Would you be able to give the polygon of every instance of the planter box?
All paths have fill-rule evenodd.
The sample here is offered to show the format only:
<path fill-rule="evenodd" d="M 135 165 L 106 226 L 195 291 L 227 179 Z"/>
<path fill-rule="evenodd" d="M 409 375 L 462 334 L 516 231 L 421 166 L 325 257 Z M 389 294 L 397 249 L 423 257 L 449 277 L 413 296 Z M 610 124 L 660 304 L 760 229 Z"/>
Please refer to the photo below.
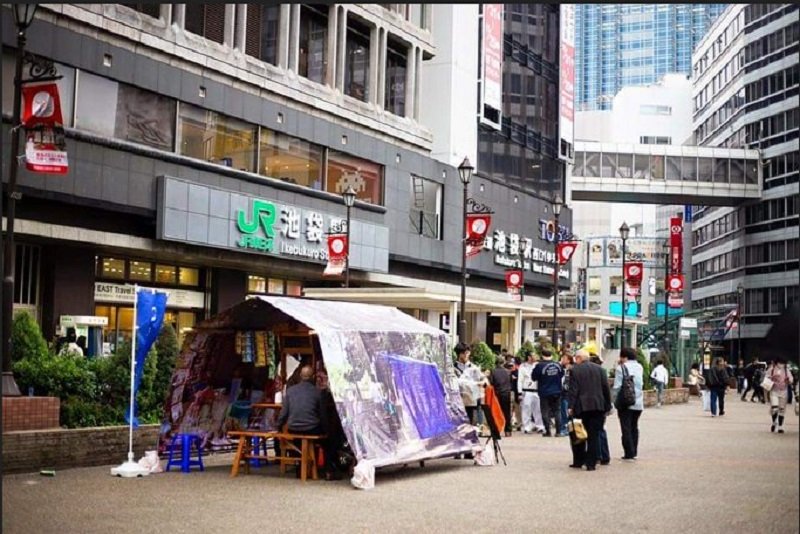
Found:
<path fill-rule="evenodd" d="M 688 402 L 689 398 L 689 388 L 671 388 L 664 390 L 664 404 L 675 404 Z M 645 390 L 643 393 L 644 407 L 649 407 L 656 406 L 657 402 L 657 392 L 654 390 Z"/>
<path fill-rule="evenodd" d="M 2 408 L 3 422 L 2 429 L 3 433 L 15 431 L 52 429 L 59 428 L 60 399 L 56 397 L 42 397 L 21 396 L 17 397 L 2 397 Z"/>
<path fill-rule="evenodd" d="M 680 377 L 672 377 L 669 384 L 668 388 L 682 388 L 683 386 L 683 379 Z"/>

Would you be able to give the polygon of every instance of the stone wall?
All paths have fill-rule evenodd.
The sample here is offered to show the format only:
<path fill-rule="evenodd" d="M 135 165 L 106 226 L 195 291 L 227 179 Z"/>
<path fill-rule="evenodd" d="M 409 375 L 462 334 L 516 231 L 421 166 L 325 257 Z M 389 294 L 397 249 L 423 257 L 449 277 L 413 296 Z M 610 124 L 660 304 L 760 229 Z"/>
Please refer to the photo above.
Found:
<path fill-rule="evenodd" d="M 127 459 L 129 430 L 127 426 L 114 426 L 77 429 L 64 429 L 4 432 L 2 436 L 2 460 L 4 473 L 34 472 L 43 469 L 62 469 L 87 466 L 120 464 Z M 145 450 L 156 450 L 160 425 L 143 425 L 134 430 L 133 448 L 136 460 L 142 457 Z"/>
<path fill-rule="evenodd" d="M 664 404 L 675 404 L 688 402 L 689 398 L 689 388 L 671 388 L 664 390 Z M 650 407 L 657 405 L 657 393 L 655 389 L 644 391 L 644 407 Z"/>
<path fill-rule="evenodd" d="M 17 397 L 2 397 L 2 433 L 14 431 L 51 429 L 59 428 L 60 399 L 56 397 L 38 397 L 21 396 Z"/>

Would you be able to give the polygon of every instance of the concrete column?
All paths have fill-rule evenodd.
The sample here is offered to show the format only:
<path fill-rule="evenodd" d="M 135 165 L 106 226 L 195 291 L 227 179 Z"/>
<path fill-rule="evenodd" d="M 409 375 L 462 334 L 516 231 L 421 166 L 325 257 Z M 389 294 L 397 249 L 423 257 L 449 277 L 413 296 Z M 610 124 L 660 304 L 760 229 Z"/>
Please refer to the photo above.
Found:
<path fill-rule="evenodd" d="M 280 68 L 287 69 L 289 63 L 288 61 L 290 45 L 290 28 L 291 4 L 280 4 L 278 46 L 278 65 Z"/>
<path fill-rule="evenodd" d="M 416 56 L 415 68 L 414 85 L 413 114 L 413 118 L 418 121 L 419 118 L 420 85 L 420 79 L 422 51 L 419 47 L 416 47 L 415 57 Z"/>
<path fill-rule="evenodd" d="M 288 68 L 294 72 L 298 72 L 299 58 L 299 44 L 300 22 L 300 16 L 301 4 L 291 4 L 291 9 L 289 35 L 289 45 Z"/>
<path fill-rule="evenodd" d="M 236 4 L 225 4 L 224 23 L 223 44 L 231 48 L 234 46 L 234 34 L 236 19 Z"/>
<path fill-rule="evenodd" d="M 338 21 L 337 43 L 336 52 L 336 88 L 343 92 L 344 92 L 344 80 L 346 53 L 347 14 L 348 10 L 344 6 L 340 6 Z"/>
<path fill-rule="evenodd" d="M 406 79 L 405 90 L 406 94 L 405 99 L 405 116 L 410 118 L 414 116 L 415 100 L 416 70 L 416 47 L 412 45 L 408 48 L 407 58 Z"/>
<path fill-rule="evenodd" d="M 236 23 L 234 37 L 234 48 L 240 51 L 245 52 L 245 47 L 247 26 L 248 8 L 248 4 L 236 4 Z"/>
<path fill-rule="evenodd" d="M 172 23 L 182 29 L 186 28 L 185 27 L 185 22 L 186 4 L 175 4 L 173 11 L 173 21 Z"/>
<path fill-rule="evenodd" d="M 457 325 L 459 320 L 458 313 L 458 301 L 454 301 L 450 303 L 449 319 L 450 317 L 450 326 L 449 330 L 450 340 L 453 347 L 458 343 L 457 330 Z"/>
<path fill-rule="evenodd" d="M 382 28 L 376 26 L 371 28 L 370 33 L 369 58 L 369 71 L 368 90 L 368 102 L 377 103 L 379 94 L 378 84 L 380 79 L 379 74 L 380 39 Z"/>
<path fill-rule="evenodd" d="M 379 37 L 378 76 L 378 92 L 376 98 L 376 103 L 380 109 L 384 109 L 385 97 L 386 97 L 387 55 L 387 33 L 386 29 L 382 28 Z"/>
<path fill-rule="evenodd" d="M 432 27 L 433 19 L 433 10 L 431 4 L 422 4 L 423 24 L 423 29 L 430 31 L 432 31 L 433 25 Z"/>
<path fill-rule="evenodd" d="M 336 87 L 336 67 L 338 55 L 337 49 L 338 16 L 339 8 L 337 4 L 332 4 L 329 9 L 328 27 L 327 50 L 326 83 L 329 87 Z"/>
<path fill-rule="evenodd" d="M 522 339 L 522 325 L 523 327 L 522 309 L 520 308 L 515 309 L 515 314 L 513 330 L 513 337 L 511 345 L 508 351 L 512 354 L 516 354 L 517 350 L 521 347 Z"/>
<path fill-rule="evenodd" d="M 173 4 L 160 4 L 160 18 L 166 21 L 168 25 L 171 23 L 173 8 Z"/>

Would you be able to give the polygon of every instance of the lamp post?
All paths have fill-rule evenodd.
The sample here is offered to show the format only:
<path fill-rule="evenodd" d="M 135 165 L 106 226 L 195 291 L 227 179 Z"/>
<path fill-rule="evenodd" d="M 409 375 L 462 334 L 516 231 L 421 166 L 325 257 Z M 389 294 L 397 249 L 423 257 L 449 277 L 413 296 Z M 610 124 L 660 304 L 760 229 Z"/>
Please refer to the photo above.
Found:
<path fill-rule="evenodd" d="M 621 298 L 622 302 L 621 325 L 620 348 L 625 347 L 625 324 L 626 302 L 625 266 L 626 254 L 626 244 L 629 234 L 629 227 L 624 221 L 619 229 L 619 230 L 622 241 L 622 291 Z"/>
<path fill-rule="evenodd" d="M 349 288 L 349 282 L 350 278 L 349 271 L 349 254 L 351 246 L 350 239 L 351 213 L 351 208 L 353 207 L 357 194 L 353 187 L 349 185 L 342 195 L 346 208 L 346 230 L 347 252 L 345 258 L 345 288 Z"/>
<path fill-rule="evenodd" d="M 463 202 L 462 225 L 462 244 L 461 267 L 461 287 L 458 328 L 458 334 L 459 342 L 465 342 L 466 332 L 466 283 L 467 275 L 466 268 L 467 226 L 468 192 L 468 187 L 474 168 L 466 156 L 458 168 L 459 177 L 463 185 Z"/>
<path fill-rule="evenodd" d="M 3 260 L 2 325 L 2 395 L 7 396 L 20 396 L 20 391 L 14 379 L 11 364 L 11 338 L 14 288 L 15 284 L 15 243 L 14 239 L 15 205 L 18 195 L 16 189 L 20 138 L 22 75 L 26 41 L 26 32 L 33 20 L 38 4 L 13 4 L 12 8 L 17 31 L 17 46 L 15 64 L 11 140 L 11 156 L 9 160 L 9 174 L 7 190 L 8 204 L 6 235 Z"/>
<path fill-rule="evenodd" d="M 741 337 L 743 326 L 742 303 L 744 295 L 745 290 L 741 281 L 737 287 L 737 310 L 738 330 L 737 355 L 738 359 L 743 359 L 742 352 L 741 341 Z"/>
<path fill-rule="evenodd" d="M 558 308 L 558 282 L 559 260 L 558 255 L 559 233 L 559 218 L 563 204 L 559 195 L 556 196 L 552 204 L 552 209 L 554 217 L 554 262 L 553 285 L 554 300 L 553 307 L 553 327 L 552 336 L 553 348 L 557 351 L 559 346 L 558 341 L 557 316 Z"/>

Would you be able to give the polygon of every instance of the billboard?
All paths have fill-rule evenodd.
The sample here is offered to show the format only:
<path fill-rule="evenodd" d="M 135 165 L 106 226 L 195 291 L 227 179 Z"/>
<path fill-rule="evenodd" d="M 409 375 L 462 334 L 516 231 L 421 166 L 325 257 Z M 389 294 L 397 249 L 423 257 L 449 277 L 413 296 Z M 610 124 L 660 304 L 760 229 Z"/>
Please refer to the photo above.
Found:
<path fill-rule="evenodd" d="M 649 267 L 663 267 L 664 261 L 663 240 L 656 238 L 629 238 L 626 242 L 626 262 L 640 262 Z M 604 238 L 588 238 L 589 254 L 588 267 L 622 266 L 622 239 L 617 237 L 608 237 Z"/>
<path fill-rule="evenodd" d="M 481 75 L 482 83 L 482 120 L 500 130 L 501 125 L 502 105 L 502 76 L 503 54 L 503 4 L 483 4 L 483 18 L 481 50 L 482 54 L 482 71 Z"/>
<path fill-rule="evenodd" d="M 575 49 L 575 10 L 573 4 L 560 4 L 560 36 L 559 85 L 559 119 L 560 145 L 559 156 L 563 159 L 572 160 L 574 112 Z"/>

